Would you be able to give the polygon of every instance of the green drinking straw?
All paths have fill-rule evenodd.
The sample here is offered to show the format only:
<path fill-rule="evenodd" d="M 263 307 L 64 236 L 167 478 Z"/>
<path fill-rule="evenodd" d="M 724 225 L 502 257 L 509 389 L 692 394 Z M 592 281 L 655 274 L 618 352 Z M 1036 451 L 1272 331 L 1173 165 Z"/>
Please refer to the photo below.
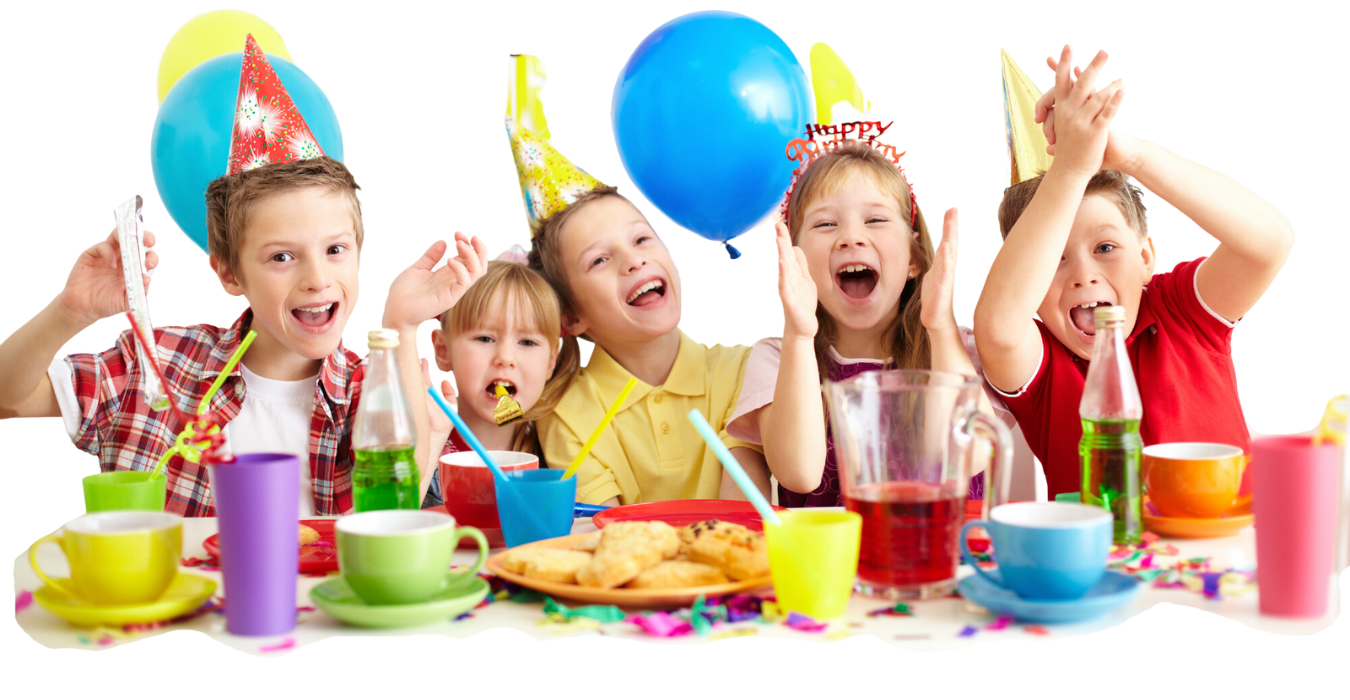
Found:
<path fill-rule="evenodd" d="M 719 458 L 727 471 L 765 521 L 776 526 L 781 526 L 782 522 L 757 487 L 722 442 L 698 409 L 694 409 L 687 415 L 704 440 Z"/>
<path fill-rule="evenodd" d="M 205 415 L 212 399 L 222 386 L 257 336 L 256 331 L 250 330 L 200 401 L 196 412 L 199 417 Z M 182 454 L 186 458 L 195 460 L 200 459 L 200 447 L 187 442 L 189 435 L 193 433 L 190 423 L 178 436 L 174 445 L 161 458 L 153 474 L 160 474 L 174 454 Z M 218 431 L 218 425 L 211 428 Z M 169 391 L 166 385 L 165 392 Z"/>

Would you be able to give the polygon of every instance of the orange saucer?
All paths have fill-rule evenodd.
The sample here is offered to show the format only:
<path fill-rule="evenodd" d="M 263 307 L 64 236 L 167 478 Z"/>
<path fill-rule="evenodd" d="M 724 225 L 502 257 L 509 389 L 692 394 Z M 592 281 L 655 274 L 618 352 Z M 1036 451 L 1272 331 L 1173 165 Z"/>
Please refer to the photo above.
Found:
<path fill-rule="evenodd" d="M 1240 502 L 1221 517 L 1212 519 L 1178 518 L 1152 514 L 1147 497 L 1144 503 L 1142 516 L 1144 529 L 1165 537 L 1188 539 L 1222 538 L 1237 535 L 1241 530 L 1254 524 L 1254 519 L 1250 499 L 1239 499 Z"/>

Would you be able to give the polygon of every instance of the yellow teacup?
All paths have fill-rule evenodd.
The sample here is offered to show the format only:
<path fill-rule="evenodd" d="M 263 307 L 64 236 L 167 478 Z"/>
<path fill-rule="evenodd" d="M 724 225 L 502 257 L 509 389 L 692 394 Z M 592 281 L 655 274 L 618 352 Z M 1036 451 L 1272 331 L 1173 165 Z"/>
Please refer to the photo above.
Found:
<path fill-rule="evenodd" d="M 105 511 L 85 515 L 68 523 L 59 531 L 35 542 L 28 551 L 29 563 L 39 578 L 52 588 L 73 598 L 107 606 L 145 603 L 159 599 L 177 575 L 181 549 L 181 517 L 174 514 L 143 511 Z M 69 563 L 70 579 L 54 580 L 40 569 L 37 558 L 38 548 L 47 541 L 58 543 Z"/>
<path fill-rule="evenodd" d="M 1218 518 L 1233 507 L 1240 491 L 1246 459 L 1241 448 L 1229 445 L 1206 443 L 1166 443 L 1146 446 L 1142 453 L 1143 479 L 1150 499 L 1159 512 L 1168 517 L 1208 519 Z"/>

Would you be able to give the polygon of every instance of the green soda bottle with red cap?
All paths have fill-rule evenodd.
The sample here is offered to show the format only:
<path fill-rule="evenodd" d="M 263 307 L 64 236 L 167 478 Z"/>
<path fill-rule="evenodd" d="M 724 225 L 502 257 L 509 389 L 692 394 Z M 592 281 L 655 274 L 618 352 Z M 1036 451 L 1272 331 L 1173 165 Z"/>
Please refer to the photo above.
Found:
<path fill-rule="evenodd" d="M 1095 333 L 1092 356 L 1079 409 L 1083 429 L 1079 447 L 1081 470 L 1081 503 L 1107 508 L 1113 514 L 1113 540 L 1117 545 L 1141 542 L 1142 527 L 1140 467 L 1143 444 L 1139 430 L 1143 410 L 1133 370 L 1125 349 L 1125 308 L 1113 305 L 1094 308 Z"/>

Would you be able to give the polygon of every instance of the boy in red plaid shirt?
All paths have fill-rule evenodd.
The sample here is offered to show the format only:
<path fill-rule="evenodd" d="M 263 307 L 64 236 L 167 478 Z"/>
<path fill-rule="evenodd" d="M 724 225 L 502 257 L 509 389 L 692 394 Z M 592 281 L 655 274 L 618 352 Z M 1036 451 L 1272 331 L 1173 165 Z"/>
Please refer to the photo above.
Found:
<path fill-rule="evenodd" d="M 361 385 L 361 358 L 343 347 L 340 338 L 358 295 L 358 261 L 363 235 L 355 182 L 343 164 L 326 157 L 271 165 L 216 180 L 208 190 L 208 236 L 212 266 L 227 293 L 247 297 L 250 307 L 229 329 L 207 325 L 155 328 L 155 339 L 169 394 L 192 412 L 250 328 L 258 337 L 210 404 L 224 417 L 229 448 L 235 452 L 277 451 L 309 456 L 302 474 L 302 514 L 333 515 L 351 512 L 351 434 Z M 169 410 L 155 411 L 148 407 L 144 379 L 153 371 L 139 364 L 131 330 L 123 331 L 113 349 L 51 360 L 72 337 L 97 320 L 127 311 L 117 232 L 81 255 L 60 294 L 40 313 L 0 345 L 0 416 L 62 416 L 76 446 L 99 456 L 101 470 L 152 470 L 183 428 Z M 452 305 L 487 266 L 484 244 L 456 233 L 457 257 L 433 271 L 447 247 L 440 241 L 392 283 L 385 308 L 383 325 L 401 331 L 400 364 L 410 392 L 422 391 L 415 337 L 418 324 Z M 168 463 L 166 509 L 191 517 L 215 514 L 205 468 L 179 456 Z M 412 401 L 419 437 L 428 435 L 424 402 Z M 145 256 L 148 270 L 159 264 L 156 253 Z M 426 445 L 418 444 L 419 464 L 426 465 Z M 145 233 L 145 246 L 154 246 L 153 233 Z"/>

